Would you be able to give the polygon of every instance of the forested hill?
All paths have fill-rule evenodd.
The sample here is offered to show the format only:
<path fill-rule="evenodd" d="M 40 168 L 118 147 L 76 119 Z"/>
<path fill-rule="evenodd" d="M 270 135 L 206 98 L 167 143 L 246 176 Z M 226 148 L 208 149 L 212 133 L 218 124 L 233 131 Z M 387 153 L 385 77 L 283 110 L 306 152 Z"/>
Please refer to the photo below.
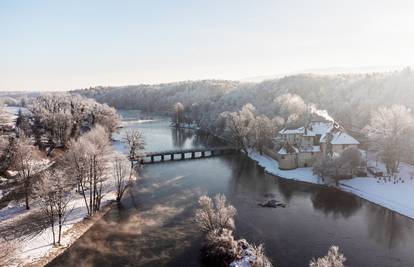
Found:
<path fill-rule="evenodd" d="M 200 81 L 188 81 L 151 85 L 144 85 L 146 84 L 115 87 L 97 87 L 72 91 L 88 97 L 93 98 L 100 102 L 104 102 L 117 108 L 128 109 L 140 109 L 148 111 L 167 112 L 171 111 L 173 105 L 177 102 L 181 102 L 187 106 L 194 103 L 215 102 L 223 96 L 228 93 L 239 88 L 240 84 L 236 81 L 214 80 L 204 80 Z"/>
<path fill-rule="evenodd" d="M 274 99 L 283 95 L 290 95 L 283 101 L 293 101 L 294 106 L 313 103 L 320 109 L 326 109 L 332 117 L 348 127 L 361 128 L 367 124 L 372 110 L 384 105 L 397 104 L 402 104 L 412 109 L 414 108 L 414 72 L 408 68 L 401 71 L 386 73 L 334 75 L 330 76 L 306 74 L 287 76 L 283 78 L 265 81 L 260 83 L 242 83 L 235 81 L 205 80 L 201 81 L 191 81 L 154 85 L 144 85 L 117 87 L 98 87 L 73 91 L 82 95 L 95 99 L 100 102 L 105 102 L 117 108 L 137 109 L 166 112 L 171 111 L 174 104 L 180 101 L 186 109 L 197 104 L 197 110 L 211 121 L 224 111 L 232 111 L 239 110 L 246 102 L 255 105 L 257 113 L 263 113 L 271 118 L 281 114 L 281 102 Z"/>

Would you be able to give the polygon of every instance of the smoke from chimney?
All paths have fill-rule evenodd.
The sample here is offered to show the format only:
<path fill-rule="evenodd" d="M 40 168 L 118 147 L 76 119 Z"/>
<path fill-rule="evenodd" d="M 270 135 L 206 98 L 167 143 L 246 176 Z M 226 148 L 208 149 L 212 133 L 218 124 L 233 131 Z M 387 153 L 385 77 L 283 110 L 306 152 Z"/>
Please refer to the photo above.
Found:
<path fill-rule="evenodd" d="M 334 123 L 336 121 L 328 114 L 327 110 L 322 110 L 318 109 L 313 105 L 311 105 L 310 108 L 311 113 L 314 114 L 315 114 L 322 117 L 327 120 Z"/>

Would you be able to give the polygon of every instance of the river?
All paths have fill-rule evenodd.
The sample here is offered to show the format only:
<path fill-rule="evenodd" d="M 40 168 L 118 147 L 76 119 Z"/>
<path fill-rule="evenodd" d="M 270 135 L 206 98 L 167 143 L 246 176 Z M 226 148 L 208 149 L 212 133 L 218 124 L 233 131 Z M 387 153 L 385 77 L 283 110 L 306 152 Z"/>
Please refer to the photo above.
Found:
<path fill-rule="evenodd" d="M 312 257 L 324 255 L 332 244 L 338 245 L 347 258 L 347 266 L 414 266 L 414 221 L 408 218 L 344 192 L 335 189 L 281 179 L 267 174 L 251 160 L 242 155 L 229 155 L 219 157 L 161 163 L 145 166 L 141 173 L 141 178 L 126 195 L 120 207 L 115 207 L 59 257 L 48 266 L 201 266 L 199 253 L 203 237 L 192 220 L 199 196 L 205 193 L 213 196 L 218 193 L 223 193 L 237 210 L 236 223 L 237 238 L 245 238 L 254 243 L 264 243 L 266 252 L 276 266 L 307 266 Z M 151 121 L 143 120 L 138 112 L 121 112 L 125 120 L 123 130 L 130 128 L 139 128 L 144 134 L 147 152 L 176 148 L 187 148 L 219 145 L 218 141 L 211 136 L 197 135 L 191 130 L 169 128 L 168 119 L 155 116 Z M 269 195 L 287 204 L 286 208 L 259 208 L 258 203 L 267 200 Z M 117 141 L 113 144 L 119 151 L 125 151 L 121 141 Z M 120 135 L 114 135 L 119 140 Z"/>

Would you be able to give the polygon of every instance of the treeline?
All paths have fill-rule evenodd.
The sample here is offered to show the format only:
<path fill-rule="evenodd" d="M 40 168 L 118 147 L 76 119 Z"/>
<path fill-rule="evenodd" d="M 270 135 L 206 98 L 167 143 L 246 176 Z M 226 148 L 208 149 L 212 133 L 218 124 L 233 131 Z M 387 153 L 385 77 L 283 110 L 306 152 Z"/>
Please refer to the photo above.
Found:
<path fill-rule="evenodd" d="M 119 87 L 97 87 L 84 90 L 78 90 L 73 92 L 95 99 L 99 102 L 108 104 L 117 108 L 130 109 L 139 109 L 150 112 L 160 112 L 169 113 L 173 111 L 173 105 L 178 102 L 182 103 L 187 110 L 192 109 L 196 113 L 195 117 L 200 116 L 199 120 L 205 123 L 212 122 L 222 112 L 239 110 L 247 103 L 251 103 L 256 109 L 258 113 L 272 118 L 281 112 L 281 107 L 275 99 L 285 94 L 298 95 L 306 103 L 312 103 L 322 109 L 326 109 L 332 117 L 347 128 L 362 129 L 369 122 L 371 111 L 380 106 L 400 104 L 414 109 L 414 73 L 411 69 L 407 68 L 401 71 L 386 73 L 354 74 L 327 76 L 312 75 L 308 74 L 289 76 L 279 79 L 265 81 L 261 83 L 241 83 L 233 81 L 219 81 L 215 80 L 195 81 L 154 85 L 143 85 Z"/>
<path fill-rule="evenodd" d="M 89 98 L 92 98 L 102 103 L 106 103 L 117 108 L 128 109 L 139 109 L 150 112 L 171 112 L 173 106 L 176 102 L 180 102 L 186 106 L 190 106 L 195 103 L 207 103 L 216 101 L 229 92 L 238 88 L 239 83 L 232 81 L 223 81 L 207 80 L 205 81 L 192 81 L 152 85 L 122 86 L 124 87 L 97 87 L 84 90 L 79 90 L 73 91 L 73 93 L 80 94 Z"/>

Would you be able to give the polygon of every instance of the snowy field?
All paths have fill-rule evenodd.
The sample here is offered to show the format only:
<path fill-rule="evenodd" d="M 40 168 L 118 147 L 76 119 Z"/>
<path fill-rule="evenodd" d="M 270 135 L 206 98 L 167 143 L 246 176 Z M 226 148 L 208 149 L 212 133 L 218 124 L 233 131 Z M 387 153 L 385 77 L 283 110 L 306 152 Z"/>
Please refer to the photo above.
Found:
<path fill-rule="evenodd" d="M 414 166 L 406 163 L 401 163 L 398 174 L 393 177 L 358 177 L 348 180 L 343 180 L 339 182 L 339 188 L 344 191 L 352 193 L 369 201 L 414 219 Z M 266 172 L 282 178 L 322 185 L 328 185 L 322 179 L 315 175 L 313 175 L 312 168 L 299 168 L 292 170 L 280 170 L 278 167 L 278 162 L 270 157 L 265 155 L 261 155 L 254 151 L 249 151 L 249 157 L 257 162 L 260 166 L 264 167 Z M 385 170 L 383 164 L 379 163 L 377 169 L 381 170 Z M 369 161 L 370 166 L 376 166 L 375 160 Z"/>

